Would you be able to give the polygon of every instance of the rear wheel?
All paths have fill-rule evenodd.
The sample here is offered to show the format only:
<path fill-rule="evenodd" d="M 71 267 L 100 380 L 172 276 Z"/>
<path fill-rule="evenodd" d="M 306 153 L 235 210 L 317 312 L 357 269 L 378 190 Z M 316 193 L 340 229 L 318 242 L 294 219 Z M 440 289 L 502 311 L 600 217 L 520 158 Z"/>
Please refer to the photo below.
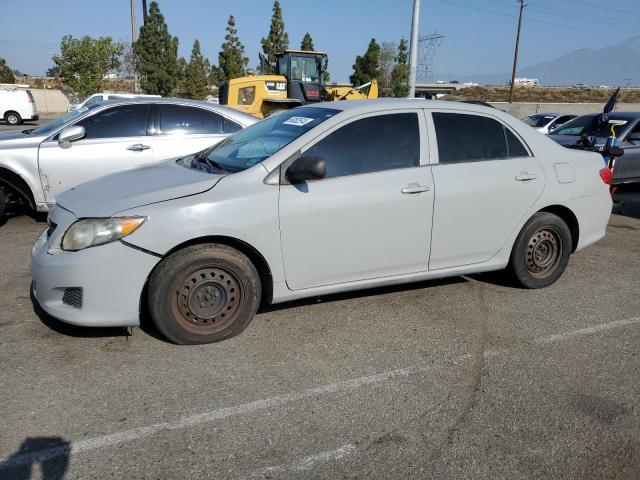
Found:
<path fill-rule="evenodd" d="M 10 125 L 18 125 L 22 123 L 22 119 L 20 115 L 16 112 L 7 112 L 5 115 L 5 121 Z"/>
<path fill-rule="evenodd" d="M 261 287 L 259 275 L 253 263 L 242 253 L 228 246 L 212 244 L 191 246 L 177 252 L 166 258 L 153 273 L 149 285 L 149 309 L 154 322 L 161 333 L 171 341 L 178 344 L 200 344 L 224 340 L 240 333 L 250 322 L 254 316 L 260 303 Z"/>
<path fill-rule="evenodd" d="M 524 226 L 517 238 L 511 255 L 509 267 L 510 272 L 516 281 L 523 287 L 533 289 L 546 287 L 558 280 L 566 268 L 571 253 L 572 239 L 570 231 L 566 223 L 556 215 L 545 212 L 538 212 Z"/>
<path fill-rule="evenodd" d="M 6 211 L 6 207 L 7 201 L 4 191 L 2 187 L 0 187 L 0 222 L 1 224 L 3 218 Z"/>

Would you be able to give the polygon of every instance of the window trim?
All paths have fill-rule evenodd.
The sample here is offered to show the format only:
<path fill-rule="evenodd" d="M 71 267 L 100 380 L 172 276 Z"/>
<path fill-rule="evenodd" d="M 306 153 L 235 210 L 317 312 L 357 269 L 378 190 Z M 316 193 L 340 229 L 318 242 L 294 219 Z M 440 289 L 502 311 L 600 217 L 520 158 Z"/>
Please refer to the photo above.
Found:
<path fill-rule="evenodd" d="M 213 109 L 206 108 L 201 106 L 184 103 L 168 103 L 152 103 L 152 113 L 150 117 L 151 119 L 148 126 L 147 134 L 154 137 L 163 138 L 168 138 L 172 136 L 169 134 L 156 133 L 160 128 L 160 107 L 165 105 L 182 107 L 198 109 L 211 114 L 217 115 L 223 120 L 221 133 L 206 133 L 188 134 L 182 135 L 194 138 L 208 137 L 216 135 L 219 136 L 224 135 L 228 136 L 232 134 L 224 132 L 224 119 L 239 126 L 241 131 L 248 127 L 247 126 L 231 117 Z"/>
<path fill-rule="evenodd" d="M 425 113 L 427 117 L 427 125 L 429 133 L 434 140 L 431 151 L 432 165 L 440 165 L 444 166 L 453 165 L 461 165 L 471 163 L 475 163 L 495 161 L 504 161 L 521 158 L 536 158 L 532 150 L 528 144 L 520 134 L 498 117 L 493 115 L 482 112 L 477 112 L 466 110 L 430 109 L 425 109 Z M 439 158 L 439 151 L 433 113 L 444 113 L 466 115 L 476 116 L 488 118 L 496 121 L 511 132 L 522 144 L 530 155 L 527 156 L 511 157 L 480 160 L 473 160 L 451 163 L 440 163 Z M 508 142 L 505 130 L 504 133 L 505 143 L 508 153 Z"/>
<path fill-rule="evenodd" d="M 355 115 L 344 119 L 332 126 L 328 129 L 311 139 L 296 152 L 280 164 L 274 171 L 279 171 L 280 185 L 289 185 L 290 183 L 286 178 L 285 171 L 294 161 L 308 150 L 342 127 L 359 120 L 376 116 L 380 116 L 407 113 L 415 113 L 418 121 L 420 146 L 419 151 L 419 165 L 412 167 L 406 167 L 347 175 L 316 180 L 309 180 L 309 182 L 326 181 L 336 180 L 361 175 L 379 174 L 381 173 L 399 170 L 405 170 L 409 168 L 421 168 L 429 165 L 430 150 L 429 141 L 424 115 L 421 115 L 421 108 L 396 109 L 364 113 Z M 270 173 L 265 181 L 271 177 Z"/>

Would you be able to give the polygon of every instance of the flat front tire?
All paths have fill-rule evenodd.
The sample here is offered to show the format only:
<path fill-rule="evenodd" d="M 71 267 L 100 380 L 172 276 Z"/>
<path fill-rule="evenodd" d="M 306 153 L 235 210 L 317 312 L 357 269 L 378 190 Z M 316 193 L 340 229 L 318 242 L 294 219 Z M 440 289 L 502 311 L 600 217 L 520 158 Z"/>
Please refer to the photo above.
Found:
<path fill-rule="evenodd" d="M 154 271 L 150 279 L 148 296 L 149 310 L 154 323 L 160 332 L 169 340 L 178 344 L 204 344 L 228 339 L 240 333 L 252 320 L 260 304 L 261 286 L 259 274 L 250 259 L 239 251 L 226 245 L 213 244 L 191 246 L 176 252 L 164 259 Z"/>
<path fill-rule="evenodd" d="M 524 225 L 515 242 L 510 259 L 509 270 L 514 280 L 523 287 L 532 289 L 543 288 L 555 283 L 563 273 L 568 264 L 572 248 L 572 240 L 571 233 L 566 223 L 559 216 L 546 212 L 538 212 Z"/>

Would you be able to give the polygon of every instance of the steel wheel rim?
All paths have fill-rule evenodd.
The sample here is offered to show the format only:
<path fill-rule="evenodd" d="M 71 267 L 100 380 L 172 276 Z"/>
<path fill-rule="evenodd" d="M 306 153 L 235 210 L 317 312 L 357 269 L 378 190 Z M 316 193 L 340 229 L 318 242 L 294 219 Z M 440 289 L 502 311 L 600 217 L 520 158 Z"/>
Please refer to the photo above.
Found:
<path fill-rule="evenodd" d="M 546 227 L 537 231 L 532 235 L 527 243 L 525 255 L 525 266 L 527 270 L 533 277 L 540 278 L 545 278 L 551 275 L 556 269 L 562 256 L 563 248 L 562 238 L 557 230 L 549 227 Z"/>
<path fill-rule="evenodd" d="M 179 324 L 188 331 L 201 335 L 206 335 L 220 332 L 233 323 L 242 303 L 243 293 L 241 284 L 234 274 L 223 268 L 210 266 L 195 269 L 177 279 L 173 284 L 172 311 Z"/>
<path fill-rule="evenodd" d="M 16 125 L 18 122 L 18 118 L 14 115 L 9 115 L 7 118 L 7 122 L 11 125 Z"/>

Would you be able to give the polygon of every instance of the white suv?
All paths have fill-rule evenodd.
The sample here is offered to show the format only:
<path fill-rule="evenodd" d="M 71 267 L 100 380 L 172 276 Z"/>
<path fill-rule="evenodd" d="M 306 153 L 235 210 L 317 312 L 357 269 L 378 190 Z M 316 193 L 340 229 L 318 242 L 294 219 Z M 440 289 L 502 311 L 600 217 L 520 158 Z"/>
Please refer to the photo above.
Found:
<path fill-rule="evenodd" d="M 38 120 L 39 116 L 36 107 L 31 91 L 15 88 L 0 88 L 0 118 L 4 119 L 7 124 L 14 125 L 18 125 L 22 123 L 26 120 Z"/>

